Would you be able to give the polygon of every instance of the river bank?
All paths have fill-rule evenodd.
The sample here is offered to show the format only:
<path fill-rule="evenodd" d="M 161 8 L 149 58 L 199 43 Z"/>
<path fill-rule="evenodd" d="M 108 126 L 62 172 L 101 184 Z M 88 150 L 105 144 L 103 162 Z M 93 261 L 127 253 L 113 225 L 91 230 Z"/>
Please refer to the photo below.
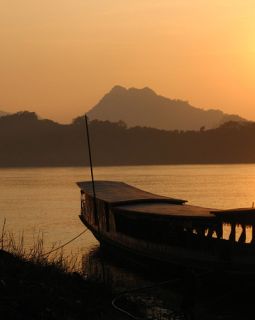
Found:
<path fill-rule="evenodd" d="M 66 272 L 60 265 L 35 263 L 35 262 L 26 260 L 2 250 L 0 250 L 0 317 L 5 320 L 10 319 L 14 320 L 25 319 L 29 320 L 44 319 L 60 319 L 65 320 L 92 319 L 110 319 L 126 319 L 111 307 L 111 301 L 113 296 L 110 290 L 103 285 L 89 281 L 80 274 L 75 272 Z"/>
<path fill-rule="evenodd" d="M 96 320 L 126 320 L 130 317 L 112 308 L 112 302 L 114 298 L 120 308 L 140 319 L 169 319 L 174 320 L 178 319 L 215 320 L 232 320 L 253 318 L 253 295 L 249 293 L 254 291 L 254 279 L 239 277 L 226 277 L 222 274 L 201 275 L 191 281 L 190 277 L 179 279 L 180 281 L 162 285 L 154 285 L 147 289 L 131 290 L 123 295 L 117 295 L 110 286 L 90 279 L 77 272 L 69 272 L 62 264 L 24 259 L 15 254 L 0 250 L 0 318 L 7 320 L 38 320 L 44 319 L 79 320 L 83 319 Z M 160 308 L 159 300 L 163 297 L 171 307 L 169 311 Z M 179 310 L 176 314 L 173 309 Z M 149 313 L 152 317 L 147 317 Z"/>

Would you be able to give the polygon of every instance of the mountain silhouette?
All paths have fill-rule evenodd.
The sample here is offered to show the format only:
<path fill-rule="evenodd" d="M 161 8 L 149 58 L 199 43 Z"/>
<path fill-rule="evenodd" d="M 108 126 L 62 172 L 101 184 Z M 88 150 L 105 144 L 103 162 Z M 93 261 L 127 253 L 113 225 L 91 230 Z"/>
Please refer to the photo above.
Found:
<path fill-rule="evenodd" d="M 206 110 L 192 106 L 186 101 L 178 100 L 174 100 L 158 95 L 151 89 L 147 87 L 141 89 L 131 88 L 127 89 L 121 86 L 114 86 L 112 90 L 103 97 L 87 114 L 91 120 L 96 119 L 104 121 L 107 120 L 113 122 L 124 121 L 128 127 L 140 126 L 145 127 L 149 127 L 167 130 L 199 130 L 203 127 L 208 129 L 215 128 L 224 123 L 230 121 L 244 121 L 246 120 L 237 115 L 226 114 L 219 110 L 212 109 Z"/>

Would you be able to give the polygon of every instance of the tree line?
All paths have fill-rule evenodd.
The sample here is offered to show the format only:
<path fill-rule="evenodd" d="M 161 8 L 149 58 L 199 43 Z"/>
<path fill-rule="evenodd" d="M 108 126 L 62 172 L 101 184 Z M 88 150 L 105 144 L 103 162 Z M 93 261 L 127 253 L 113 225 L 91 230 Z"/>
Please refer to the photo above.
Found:
<path fill-rule="evenodd" d="M 127 165 L 166 164 L 249 163 L 255 163 L 255 122 L 228 122 L 215 129 L 206 130 L 206 128 L 202 128 L 198 131 L 183 131 L 179 130 L 169 131 L 145 127 L 137 127 L 129 128 L 122 122 L 115 123 L 94 120 L 89 123 L 93 161 L 95 165 Z M 60 124 L 50 120 L 40 120 L 35 113 L 27 112 L 20 112 L 16 114 L 0 117 L 0 167 L 25 166 L 83 166 L 89 164 L 85 125 L 84 117 L 77 118 L 70 124 Z"/>

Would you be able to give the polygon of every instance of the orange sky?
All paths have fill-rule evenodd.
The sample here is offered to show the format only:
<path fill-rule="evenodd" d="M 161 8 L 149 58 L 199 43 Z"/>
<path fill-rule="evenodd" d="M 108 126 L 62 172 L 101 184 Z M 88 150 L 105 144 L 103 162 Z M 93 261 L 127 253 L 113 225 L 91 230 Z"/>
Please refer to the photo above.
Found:
<path fill-rule="evenodd" d="M 0 110 L 12 112 L 20 110 L 28 110 L 35 111 L 43 117 L 47 117 L 62 122 L 69 122 L 73 118 L 83 113 L 98 102 L 100 98 L 116 84 L 128 87 L 150 87 L 160 94 L 172 98 L 178 98 L 190 101 L 195 106 L 206 108 L 218 108 L 228 113 L 236 113 L 255 121 L 255 0 L 125 0 L 0 0 L 0 38 L 1 42 L 0 65 Z"/>

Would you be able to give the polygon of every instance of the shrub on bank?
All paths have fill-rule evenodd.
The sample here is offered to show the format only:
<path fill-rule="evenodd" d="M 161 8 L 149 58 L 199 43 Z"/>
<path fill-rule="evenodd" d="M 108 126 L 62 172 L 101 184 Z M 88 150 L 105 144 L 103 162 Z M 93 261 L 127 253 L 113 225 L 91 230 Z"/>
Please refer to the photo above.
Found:
<path fill-rule="evenodd" d="M 43 240 L 39 239 L 31 250 L 25 251 L 23 237 L 17 242 L 12 234 L 6 232 L 3 227 L 0 242 L 0 318 L 5 320 L 10 319 L 14 320 L 17 319 L 63 319 L 102 319 L 102 315 L 110 305 L 111 297 L 111 292 L 103 285 L 89 281 L 79 272 L 74 272 L 76 259 L 65 259 L 62 252 L 55 251 L 53 256 L 46 254 L 43 248 Z"/>

